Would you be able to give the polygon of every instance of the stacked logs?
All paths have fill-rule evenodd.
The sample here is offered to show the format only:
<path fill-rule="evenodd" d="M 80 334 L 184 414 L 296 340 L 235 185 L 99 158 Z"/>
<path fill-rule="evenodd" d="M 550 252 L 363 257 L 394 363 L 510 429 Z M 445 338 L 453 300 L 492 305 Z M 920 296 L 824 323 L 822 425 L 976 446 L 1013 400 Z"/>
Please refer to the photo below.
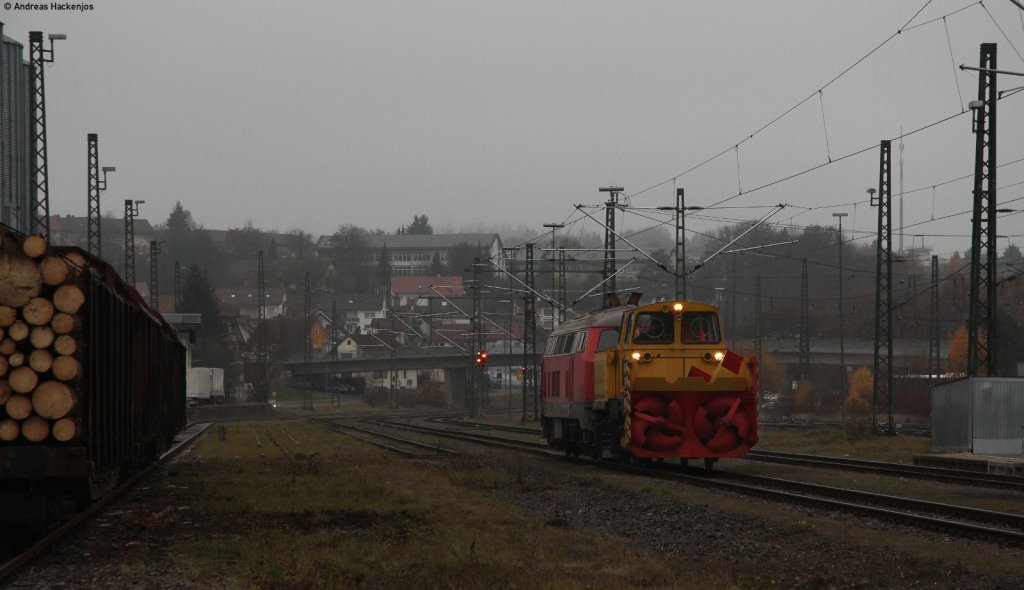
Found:
<path fill-rule="evenodd" d="M 42 442 L 50 437 L 59 442 L 71 441 L 80 434 L 81 360 L 81 320 L 77 315 L 85 300 L 81 280 L 86 261 L 79 253 L 71 250 L 62 252 L 50 247 L 41 236 L 29 236 L 20 243 L 10 234 L 4 234 L 0 246 L 0 441 L 11 442 L 21 438 L 30 442 Z"/>

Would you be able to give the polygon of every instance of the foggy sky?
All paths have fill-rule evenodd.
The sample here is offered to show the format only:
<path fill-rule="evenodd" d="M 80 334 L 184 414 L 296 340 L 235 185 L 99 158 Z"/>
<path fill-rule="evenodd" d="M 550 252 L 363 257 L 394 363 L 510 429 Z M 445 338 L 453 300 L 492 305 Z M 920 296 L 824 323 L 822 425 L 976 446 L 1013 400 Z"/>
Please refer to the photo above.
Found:
<path fill-rule="evenodd" d="M 970 7 L 946 19 L 953 57 L 942 20 L 903 32 L 827 88 L 739 147 L 739 179 L 735 151 L 677 179 L 678 174 L 741 141 L 810 95 L 896 32 L 925 4 L 925 0 L 834 2 L 366 1 L 92 1 L 94 9 L 83 13 L 0 10 L 5 34 L 25 44 L 30 30 L 67 34 L 46 71 L 51 213 L 86 214 L 86 133 L 99 133 L 100 164 L 118 167 L 102 196 L 103 210 L 121 216 L 124 198 L 145 199 L 140 216 L 162 223 L 177 199 L 207 228 L 241 227 L 247 220 L 260 228 L 328 233 L 345 222 L 390 231 L 424 213 L 435 226 L 523 224 L 543 232 L 542 223 L 572 221 L 566 232 L 601 230 L 572 206 L 602 202 L 599 185 L 623 185 L 627 195 L 664 183 L 628 200 L 634 206 L 674 205 L 674 185 L 687 189 L 687 205 L 709 205 L 745 191 L 705 217 L 753 221 L 777 202 L 792 206 L 772 219 L 781 223 L 834 225 L 833 211 L 849 212 L 843 226 L 870 240 L 877 214 L 863 202 L 878 179 L 878 143 L 960 112 L 977 95 L 977 76 L 953 65 L 977 66 L 980 42 L 999 43 L 999 69 L 1024 71 L 1024 63 L 977 2 L 934 0 L 910 26 Z M 969 113 L 904 139 L 904 190 L 926 188 L 973 172 L 974 141 Z M 971 180 L 905 195 L 905 246 L 917 239 L 944 256 L 969 244 L 970 215 L 929 221 L 971 208 Z M 998 103 L 999 164 L 1024 158 L 1024 91 Z M 1024 20 L 1009 0 L 992 0 L 985 5 L 1019 51 L 1024 54 Z M 1000 251 L 1009 242 L 1024 243 L 1024 213 L 999 219 Z M 871 145 L 875 149 L 763 190 L 750 190 Z M 1023 184 L 999 191 L 999 206 L 1024 209 Z M 893 143 L 893 226 L 899 226 L 899 150 Z M 1024 162 L 998 169 L 999 186 L 1024 182 Z M 687 229 L 707 232 L 721 222 L 693 216 Z M 1000 76 L 999 89 L 1024 86 L 1024 78 Z M 633 230 L 652 223 L 632 214 L 621 221 Z M 862 201 L 855 207 L 806 209 Z"/>

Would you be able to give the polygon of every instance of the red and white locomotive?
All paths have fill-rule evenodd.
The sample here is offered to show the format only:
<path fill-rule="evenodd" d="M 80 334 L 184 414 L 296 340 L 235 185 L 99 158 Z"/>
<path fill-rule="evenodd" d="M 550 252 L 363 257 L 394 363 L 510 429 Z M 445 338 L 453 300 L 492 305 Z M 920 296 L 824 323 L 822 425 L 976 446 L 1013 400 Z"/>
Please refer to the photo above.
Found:
<path fill-rule="evenodd" d="M 543 352 L 541 389 L 544 435 L 549 444 L 577 457 L 581 452 L 596 457 L 657 459 L 678 458 L 685 464 L 689 459 L 703 459 L 709 469 L 718 458 L 743 456 L 757 441 L 757 356 L 743 356 L 724 348 L 718 308 L 697 302 L 671 301 L 638 306 L 639 294 L 633 294 L 625 306 L 612 299 L 612 305 L 560 325 L 552 333 Z"/>

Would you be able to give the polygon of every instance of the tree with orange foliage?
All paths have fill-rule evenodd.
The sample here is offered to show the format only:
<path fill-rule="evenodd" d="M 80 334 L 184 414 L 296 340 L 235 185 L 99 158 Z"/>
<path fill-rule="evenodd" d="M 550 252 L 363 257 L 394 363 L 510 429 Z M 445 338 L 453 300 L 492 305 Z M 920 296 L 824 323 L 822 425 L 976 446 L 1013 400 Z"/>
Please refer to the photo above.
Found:
<path fill-rule="evenodd" d="M 949 342 L 948 347 L 948 370 L 953 373 L 966 373 L 967 367 L 968 343 L 968 331 L 966 326 L 961 324 L 954 333 Z"/>
<path fill-rule="evenodd" d="M 862 367 L 851 373 L 848 379 L 849 385 L 848 393 L 845 403 L 847 413 L 852 414 L 866 414 L 871 406 L 871 397 L 873 393 L 874 377 L 871 369 L 867 367 Z"/>

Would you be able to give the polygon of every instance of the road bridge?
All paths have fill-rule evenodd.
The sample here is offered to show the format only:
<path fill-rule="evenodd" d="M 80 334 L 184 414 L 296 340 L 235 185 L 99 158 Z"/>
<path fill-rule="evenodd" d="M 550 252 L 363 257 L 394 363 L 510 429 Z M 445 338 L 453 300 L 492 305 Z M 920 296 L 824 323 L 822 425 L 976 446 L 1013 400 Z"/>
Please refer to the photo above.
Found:
<path fill-rule="evenodd" d="M 429 351 L 415 348 L 397 350 L 395 356 L 366 356 L 306 362 L 298 361 L 285 363 L 285 368 L 294 376 L 398 370 L 440 369 L 462 371 L 473 367 L 474 358 L 472 354 L 450 349 L 433 349 Z M 767 338 L 762 341 L 763 350 L 778 363 L 785 365 L 796 365 L 799 361 L 799 343 L 797 338 Z M 909 361 L 919 362 L 928 356 L 928 340 L 897 339 L 894 343 L 894 366 L 907 366 Z M 845 359 L 847 366 L 873 366 L 874 350 L 873 340 L 867 339 L 846 338 L 845 343 Z M 840 361 L 839 339 L 812 339 L 810 346 L 810 364 L 815 365 L 838 365 Z M 490 353 L 487 363 L 490 367 L 520 367 L 524 361 L 522 353 L 496 353 Z M 944 359 L 948 355 L 944 342 L 940 347 L 940 357 Z"/>

